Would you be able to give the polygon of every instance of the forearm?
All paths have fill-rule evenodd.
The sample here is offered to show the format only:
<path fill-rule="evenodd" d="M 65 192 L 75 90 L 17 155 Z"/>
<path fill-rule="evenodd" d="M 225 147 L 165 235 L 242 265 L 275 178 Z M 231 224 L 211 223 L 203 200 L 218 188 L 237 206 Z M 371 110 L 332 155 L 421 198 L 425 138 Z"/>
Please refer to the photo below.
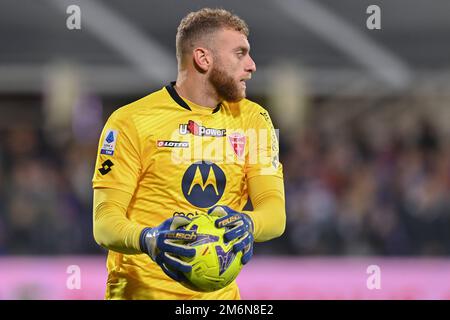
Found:
<path fill-rule="evenodd" d="M 252 219 L 254 226 L 254 237 L 256 242 L 260 242 L 267 241 L 280 236 L 284 233 L 286 221 L 285 203 L 283 179 L 271 176 L 257 176 L 249 179 L 248 184 L 250 197 L 254 210 L 252 211 L 245 211 Z"/>
<path fill-rule="evenodd" d="M 94 211 L 93 228 L 95 241 L 101 246 L 107 249 L 127 254 L 136 254 L 141 253 L 139 241 L 140 235 L 142 231 L 146 226 L 130 221 L 126 216 L 127 207 L 132 196 L 120 190 L 108 189 L 94 189 Z"/>

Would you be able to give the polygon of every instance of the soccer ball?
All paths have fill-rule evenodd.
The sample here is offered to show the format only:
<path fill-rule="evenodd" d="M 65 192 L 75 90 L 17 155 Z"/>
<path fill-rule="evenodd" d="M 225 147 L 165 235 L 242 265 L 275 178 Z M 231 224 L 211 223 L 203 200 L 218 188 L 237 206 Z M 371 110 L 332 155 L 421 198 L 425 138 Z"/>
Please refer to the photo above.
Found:
<path fill-rule="evenodd" d="M 188 281 L 182 282 L 184 286 L 192 290 L 204 292 L 212 292 L 223 288 L 227 286 L 235 280 L 242 268 L 241 262 L 242 252 L 235 254 L 232 249 L 238 238 L 226 244 L 224 243 L 223 236 L 226 230 L 225 228 L 216 228 L 214 223 L 219 217 L 202 214 L 193 218 L 191 223 L 184 228 L 187 230 L 197 230 L 197 239 L 193 242 L 186 244 L 195 248 L 196 252 L 195 257 L 191 258 L 181 257 L 184 261 L 189 262 L 192 266 L 192 270 L 188 273 L 184 273 Z"/>

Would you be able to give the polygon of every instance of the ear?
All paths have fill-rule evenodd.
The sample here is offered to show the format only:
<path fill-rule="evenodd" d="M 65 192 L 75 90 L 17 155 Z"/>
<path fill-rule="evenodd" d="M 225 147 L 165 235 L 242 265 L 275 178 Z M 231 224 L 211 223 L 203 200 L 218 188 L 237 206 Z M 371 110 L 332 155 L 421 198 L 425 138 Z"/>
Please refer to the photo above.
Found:
<path fill-rule="evenodd" d="M 196 67 L 200 71 L 207 72 L 212 64 L 212 56 L 209 50 L 200 47 L 193 50 L 193 57 L 194 63 Z"/>

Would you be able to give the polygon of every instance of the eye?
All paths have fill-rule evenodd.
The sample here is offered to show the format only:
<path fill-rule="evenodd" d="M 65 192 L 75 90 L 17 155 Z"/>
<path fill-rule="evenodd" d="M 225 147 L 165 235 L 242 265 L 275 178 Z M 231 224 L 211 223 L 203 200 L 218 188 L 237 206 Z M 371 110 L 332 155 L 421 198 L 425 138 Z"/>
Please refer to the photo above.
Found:
<path fill-rule="evenodd" d="M 247 48 L 243 48 L 243 47 L 241 48 L 236 48 L 235 52 L 238 58 L 241 59 L 247 55 L 249 51 Z"/>

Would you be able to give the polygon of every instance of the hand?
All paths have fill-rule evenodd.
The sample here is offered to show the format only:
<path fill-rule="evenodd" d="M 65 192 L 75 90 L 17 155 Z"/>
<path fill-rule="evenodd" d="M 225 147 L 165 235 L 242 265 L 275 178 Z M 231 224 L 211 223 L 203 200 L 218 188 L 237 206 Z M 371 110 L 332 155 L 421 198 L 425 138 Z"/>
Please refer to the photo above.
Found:
<path fill-rule="evenodd" d="M 251 219 L 247 214 L 235 211 L 227 206 L 215 206 L 208 210 L 208 214 L 221 217 L 222 218 L 217 219 L 215 223 L 218 228 L 228 228 L 224 235 L 224 240 L 226 243 L 238 238 L 240 240 L 233 245 L 233 251 L 236 253 L 243 251 L 243 255 L 240 262 L 245 265 L 250 260 L 253 254 L 253 244 L 254 240 L 253 233 L 253 223 Z"/>
<path fill-rule="evenodd" d="M 183 272 L 190 272 L 192 268 L 188 263 L 181 260 L 176 256 L 189 257 L 194 257 L 196 253 L 195 249 L 184 244 L 196 240 L 197 236 L 196 231 L 177 230 L 177 228 L 188 225 L 191 221 L 188 217 L 177 216 L 166 220 L 158 226 L 153 228 L 147 228 L 142 231 L 140 239 L 141 250 L 149 255 L 153 261 L 155 261 L 169 277 L 176 281 L 180 282 L 186 280 L 184 276 Z"/>

